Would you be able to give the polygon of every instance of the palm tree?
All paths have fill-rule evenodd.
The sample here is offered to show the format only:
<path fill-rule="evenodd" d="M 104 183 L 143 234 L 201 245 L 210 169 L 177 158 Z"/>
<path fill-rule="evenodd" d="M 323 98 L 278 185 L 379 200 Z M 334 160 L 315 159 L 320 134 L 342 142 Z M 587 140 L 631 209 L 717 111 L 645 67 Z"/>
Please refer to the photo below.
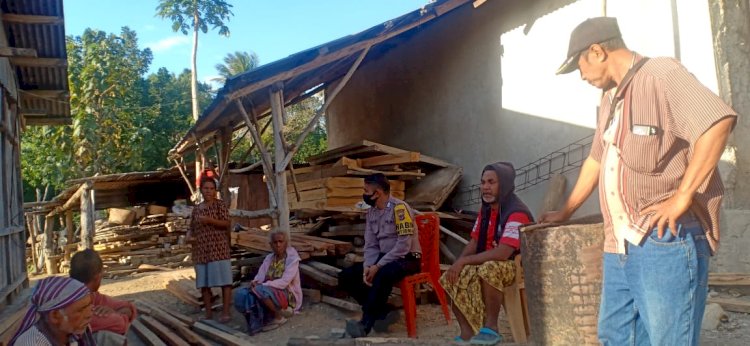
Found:
<path fill-rule="evenodd" d="M 249 52 L 236 51 L 236 52 L 227 54 L 223 59 L 223 63 L 217 64 L 215 66 L 220 76 L 210 79 L 215 82 L 225 83 L 227 79 L 239 74 L 243 73 L 258 67 L 259 63 L 259 58 L 255 52 Z"/>

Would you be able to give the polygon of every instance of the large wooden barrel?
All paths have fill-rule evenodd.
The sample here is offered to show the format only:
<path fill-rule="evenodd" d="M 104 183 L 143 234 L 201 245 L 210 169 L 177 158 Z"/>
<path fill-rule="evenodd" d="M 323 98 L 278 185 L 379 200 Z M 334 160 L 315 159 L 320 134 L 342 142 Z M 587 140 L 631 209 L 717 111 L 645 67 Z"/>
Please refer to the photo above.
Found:
<path fill-rule="evenodd" d="M 532 343 L 539 345 L 598 345 L 597 334 L 597 324 L 602 278 L 603 227 L 600 216 L 583 218 L 564 225 L 535 225 L 524 228 L 521 233 L 522 256 L 525 279 L 525 286 L 528 305 L 529 325 Z"/>

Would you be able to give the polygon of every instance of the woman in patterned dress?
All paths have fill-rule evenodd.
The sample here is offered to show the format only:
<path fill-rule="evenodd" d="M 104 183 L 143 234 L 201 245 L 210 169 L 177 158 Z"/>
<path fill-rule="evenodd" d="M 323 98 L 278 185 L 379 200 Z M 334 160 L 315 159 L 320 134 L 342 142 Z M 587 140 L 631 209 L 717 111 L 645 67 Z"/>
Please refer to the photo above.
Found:
<path fill-rule="evenodd" d="M 196 287 L 200 289 L 206 311 L 206 319 L 213 319 L 213 313 L 211 307 L 212 287 L 222 287 L 223 309 L 220 322 L 228 322 L 231 318 L 230 305 L 231 307 L 232 279 L 230 249 L 230 224 L 227 205 L 224 201 L 217 199 L 216 188 L 216 181 L 211 178 L 205 178 L 200 181 L 200 189 L 204 201 L 193 209 L 190 227 L 190 236 L 192 243 L 192 253 L 196 274 Z"/>

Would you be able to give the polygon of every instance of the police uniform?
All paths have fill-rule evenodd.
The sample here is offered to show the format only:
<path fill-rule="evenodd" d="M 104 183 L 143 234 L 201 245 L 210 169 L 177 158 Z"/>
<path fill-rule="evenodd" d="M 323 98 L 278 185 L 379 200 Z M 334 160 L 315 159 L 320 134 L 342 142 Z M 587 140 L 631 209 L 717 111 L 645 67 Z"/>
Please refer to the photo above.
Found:
<path fill-rule="evenodd" d="M 388 312 L 387 301 L 394 285 L 407 276 L 419 272 L 420 266 L 421 250 L 413 211 L 405 202 L 390 196 L 384 210 L 373 206 L 368 210 L 366 218 L 364 263 L 358 263 L 342 271 L 339 276 L 339 286 L 357 300 L 362 307 L 363 313 L 362 322 L 368 332 L 376 320 L 384 318 Z M 372 282 L 372 286 L 368 286 L 363 282 L 364 268 L 377 264 L 379 268 Z"/>

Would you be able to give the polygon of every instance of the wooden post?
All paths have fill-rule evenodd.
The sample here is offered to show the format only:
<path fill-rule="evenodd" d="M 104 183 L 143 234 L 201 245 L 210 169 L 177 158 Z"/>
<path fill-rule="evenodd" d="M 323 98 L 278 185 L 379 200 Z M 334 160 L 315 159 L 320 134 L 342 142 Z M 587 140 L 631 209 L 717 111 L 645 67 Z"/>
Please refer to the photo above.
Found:
<path fill-rule="evenodd" d="M 240 101 L 236 99 L 235 104 L 238 109 L 243 116 L 253 138 L 253 140 L 261 154 L 261 160 L 263 163 L 264 174 L 266 175 L 266 184 L 269 191 L 269 203 L 271 208 L 276 208 L 278 204 L 275 193 L 276 190 L 274 186 L 274 171 L 270 155 L 262 141 L 259 133 L 256 127 L 257 122 L 253 122 Z M 275 217 L 272 222 L 276 223 L 278 221 Z"/>
<path fill-rule="evenodd" d="M 36 241 L 36 233 L 34 229 L 34 221 L 32 215 L 27 215 L 26 218 L 27 227 L 29 232 L 29 236 L 31 241 L 31 255 L 34 266 L 34 273 L 38 272 L 37 268 L 37 264 Z"/>
<path fill-rule="evenodd" d="M 285 167 L 283 164 L 286 154 L 283 142 L 283 109 L 284 105 L 283 90 L 283 85 L 277 84 L 271 89 L 270 94 L 273 124 L 275 164 L 275 183 L 276 201 L 279 213 L 278 214 L 279 221 L 278 228 L 290 233 L 289 222 L 289 206 L 287 194 L 287 185 Z"/>
<path fill-rule="evenodd" d="M 94 226 L 94 216 L 93 189 L 93 184 L 90 182 L 84 182 L 85 186 L 81 195 L 81 241 L 79 244 L 79 250 L 84 249 L 93 248 Z"/>
<path fill-rule="evenodd" d="M 221 196 L 223 200 L 228 202 L 230 201 L 229 192 L 228 180 L 225 176 L 229 165 L 229 160 L 231 152 L 231 139 L 232 133 L 231 128 L 227 127 L 222 130 L 220 138 L 221 143 L 221 147 L 219 171 L 219 180 L 220 190 Z"/>
<path fill-rule="evenodd" d="M 53 236 L 54 221 L 54 217 L 48 216 L 45 219 L 45 261 L 47 274 L 51 275 L 59 273 L 59 272 L 55 258 L 56 258 L 54 250 L 55 250 L 54 244 L 55 244 Z"/>
<path fill-rule="evenodd" d="M 65 213 L 65 224 L 66 230 L 67 244 L 73 244 L 75 241 L 75 232 L 73 218 L 73 214 L 72 210 L 67 210 Z M 66 246 L 64 254 L 64 258 L 67 262 L 71 259 L 72 251 L 70 247 Z"/>

